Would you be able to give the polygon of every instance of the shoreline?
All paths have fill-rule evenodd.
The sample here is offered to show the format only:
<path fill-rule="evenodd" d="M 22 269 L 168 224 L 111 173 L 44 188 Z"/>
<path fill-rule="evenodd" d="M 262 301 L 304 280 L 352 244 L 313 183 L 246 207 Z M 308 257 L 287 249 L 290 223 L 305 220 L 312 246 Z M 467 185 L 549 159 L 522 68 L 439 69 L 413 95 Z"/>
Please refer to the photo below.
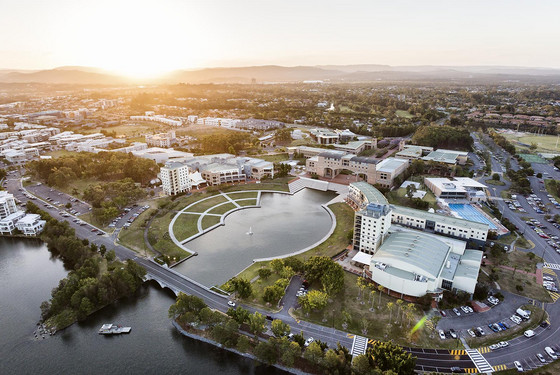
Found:
<path fill-rule="evenodd" d="M 229 351 L 242 357 L 248 358 L 258 362 L 263 365 L 273 367 L 292 374 L 301 375 L 310 375 L 310 374 L 300 370 L 293 368 L 283 366 L 276 364 L 271 365 L 267 365 L 263 363 L 255 356 L 253 354 L 240 352 L 236 349 L 225 346 L 211 339 L 192 333 L 188 332 L 181 327 L 175 320 L 171 320 L 172 324 L 175 328 L 180 334 L 189 338 L 203 342 L 212 345 L 221 349 Z"/>

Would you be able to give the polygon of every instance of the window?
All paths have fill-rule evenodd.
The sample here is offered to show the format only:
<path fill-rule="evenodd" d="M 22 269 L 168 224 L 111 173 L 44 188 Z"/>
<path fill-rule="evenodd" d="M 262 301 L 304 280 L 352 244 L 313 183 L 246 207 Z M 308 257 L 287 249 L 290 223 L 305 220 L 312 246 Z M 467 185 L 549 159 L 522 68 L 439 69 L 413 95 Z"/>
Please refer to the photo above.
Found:
<path fill-rule="evenodd" d="M 442 282 L 442 288 L 445 289 L 450 290 L 452 289 L 452 285 L 453 283 L 451 281 L 443 279 Z"/>

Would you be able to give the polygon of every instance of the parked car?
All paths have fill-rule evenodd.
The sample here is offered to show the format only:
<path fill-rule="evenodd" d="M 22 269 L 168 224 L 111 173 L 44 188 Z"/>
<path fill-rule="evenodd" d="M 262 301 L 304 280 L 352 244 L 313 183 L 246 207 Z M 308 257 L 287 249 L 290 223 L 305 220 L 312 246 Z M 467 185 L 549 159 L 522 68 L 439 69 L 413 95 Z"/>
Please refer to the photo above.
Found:
<path fill-rule="evenodd" d="M 545 352 L 554 360 L 558 359 L 558 357 L 556 353 L 552 348 L 547 346 L 546 348 L 545 346 Z"/>
<path fill-rule="evenodd" d="M 546 360 L 542 354 L 541 353 L 537 353 L 536 356 L 540 362 L 545 363 L 546 361 Z"/>
<path fill-rule="evenodd" d="M 313 342 L 314 342 L 314 338 L 313 337 L 309 337 L 305 342 L 304 346 L 307 347 Z"/>
<path fill-rule="evenodd" d="M 532 330 L 527 330 L 524 332 L 524 336 L 528 338 L 533 337 L 535 334 L 536 333 Z"/>
<path fill-rule="evenodd" d="M 497 344 L 502 348 L 504 348 L 508 346 L 509 344 L 509 343 L 505 341 L 502 341 Z"/>
<path fill-rule="evenodd" d="M 438 330 L 439 335 L 440 339 L 445 340 L 443 339 L 447 339 L 446 338 L 444 331 L 440 329 L 441 330 Z"/>
<path fill-rule="evenodd" d="M 454 329 L 450 329 L 449 332 L 450 336 L 454 339 L 458 339 L 456 338 L 458 337 Z"/>
<path fill-rule="evenodd" d="M 468 329 L 467 332 L 470 336 L 474 338 L 476 336 L 473 330 L 472 329 Z"/>
<path fill-rule="evenodd" d="M 453 307 L 453 312 L 458 316 L 462 315 L 461 314 L 459 310 L 460 309 L 454 308 Z"/>
<path fill-rule="evenodd" d="M 524 372 L 524 370 L 520 362 L 518 361 L 514 361 L 514 365 L 518 372 Z"/>
<path fill-rule="evenodd" d="M 484 336 L 485 334 L 485 333 L 482 327 L 478 326 L 480 327 L 477 327 L 477 331 L 481 334 L 480 335 Z"/>

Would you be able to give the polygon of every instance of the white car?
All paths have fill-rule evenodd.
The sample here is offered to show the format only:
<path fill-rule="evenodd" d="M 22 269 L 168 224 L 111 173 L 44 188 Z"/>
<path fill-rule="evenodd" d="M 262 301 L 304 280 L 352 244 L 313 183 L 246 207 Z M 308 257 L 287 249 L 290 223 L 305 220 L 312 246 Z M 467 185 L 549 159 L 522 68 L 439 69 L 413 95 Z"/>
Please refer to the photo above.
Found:
<path fill-rule="evenodd" d="M 472 329 L 468 329 L 467 332 L 470 336 L 474 338 L 475 336 L 476 338 L 476 336 L 473 330 Z"/>
<path fill-rule="evenodd" d="M 553 277 L 549 276 L 545 276 L 547 275 L 543 276 L 543 280 L 548 281 L 554 281 L 555 279 Z"/>
<path fill-rule="evenodd" d="M 228 300 L 228 306 L 233 307 L 237 306 L 236 305 L 236 303 L 230 300 L 229 302 Z"/>
<path fill-rule="evenodd" d="M 485 331 L 481 328 L 483 327 L 477 327 L 477 331 L 482 335 L 480 336 L 484 336 L 485 335 Z"/>
<path fill-rule="evenodd" d="M 521 322 L 521 318 L 517 317 L 519 316 L 514 315 L 510 317 L 510 320 L 516 324 L 519 325 Z"/>
<path fill-rule="evenodd" d="M 545 347 L 545 352 L 554 360 L 558 359 L 558 357 L 555 351 L 550 347 Z"/>
<path fill-rule="evenodd" d="M 457 316 L 461 316 L 461 314 L 459 310 L 460 309 L 454 308 L 453 307 L 453 311 Z"/>
<path fill-rule="evenodd" d="M 536 355 L 540 362 L 545 363 L 546 361 L 546 360 L 542 354 L 538 353 Z"/>
<path fill-rule="evenodd" d="M 536 333 L 532 330 L 528 330 L 524 332 L 524 336 L 528 338 L 533 337 L 535 334 Z"/>
<path fill-rule="evenodd" d="M 493 344 L 489 346 L 489 349 L 492 350 L 496 350 L 500 348 L 500 345 L 496 344 Z"/>
<path fill-rule="evenodd" d="M 313 337 L 309 337 L 306 341 L 304 345 L 306 347 L 308 347 L 313 341 L 314 343 L 314 339 Z"/>
<path fill-rule="evenodd" d="M 520 362 L 518 361 L 514 361 L 514 365 L 518 372 L 524 372 L 524 370 Z"/>
<path fill-rule="evenodd" d="M 445 340 L 443 339 L 447 339 L 446 338 L 444 331 L 440 329 L 441 330 L 438 330 L 439 335 L 440 339 Z"/>
<path fill-rule="evenodd" d="M 508 346 L 509 344 L 508 342 L 502 341 L 497 344 L 502 348 L 504 348 Z"/>

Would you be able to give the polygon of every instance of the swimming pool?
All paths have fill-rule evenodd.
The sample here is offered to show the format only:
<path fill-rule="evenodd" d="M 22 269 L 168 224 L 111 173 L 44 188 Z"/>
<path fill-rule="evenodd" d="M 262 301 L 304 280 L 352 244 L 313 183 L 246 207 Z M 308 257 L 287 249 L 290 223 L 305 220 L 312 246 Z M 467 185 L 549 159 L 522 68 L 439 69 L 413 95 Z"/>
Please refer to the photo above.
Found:
<path fill-rule="evenodd" d="M 449 208 L 453 211 L 457 213 L 461 218 L 472 221 L 487 224 L 489 225 L 490 229 L 497 229 L 496 225 L 480 212 L 476 208 L 469 204 L 449 204 Z"/>

